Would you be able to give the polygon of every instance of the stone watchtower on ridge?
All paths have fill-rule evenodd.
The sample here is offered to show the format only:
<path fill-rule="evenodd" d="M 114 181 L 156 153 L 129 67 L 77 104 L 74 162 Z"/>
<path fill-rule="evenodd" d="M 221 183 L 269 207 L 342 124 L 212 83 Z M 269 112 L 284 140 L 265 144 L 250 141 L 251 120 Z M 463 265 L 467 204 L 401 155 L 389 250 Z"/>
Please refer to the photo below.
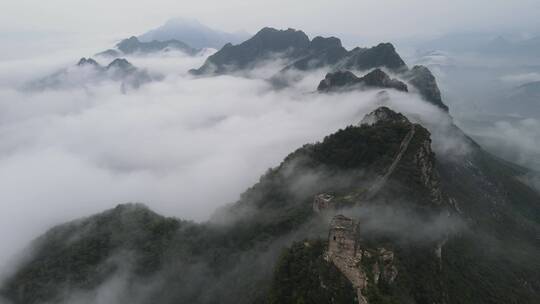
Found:
<path fill-rule="evenodd" d="M 344 256 L 356 256 L 356 247 L 357 225 L 353 219 L 346 217 L 342 215 L 336 215 L 332 220 L 329 233 L 329 245 L 328 250 L 331 255 Z"/>
<path fill-rule="evenodd" d="M 358 225 L 354 220 L 342 215 L 336 215 L 331 222 L 328 241 L 328 249 L 326 258 L 335 265 L 350 282 L 357 292 L 358 304 L 367 304 L 367 301 L 361 291 L 367 287 L 367 276 L 361 269 L 360 263 L 362 258 L 362 253 L 357 244 Z"/>

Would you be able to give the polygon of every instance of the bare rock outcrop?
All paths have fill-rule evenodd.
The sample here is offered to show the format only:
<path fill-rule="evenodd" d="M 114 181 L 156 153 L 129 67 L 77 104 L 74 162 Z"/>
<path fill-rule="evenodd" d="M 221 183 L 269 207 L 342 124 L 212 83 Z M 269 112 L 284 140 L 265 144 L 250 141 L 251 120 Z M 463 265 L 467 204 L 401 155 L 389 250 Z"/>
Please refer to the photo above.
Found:
<path fill-rule="evenodd" d="M 404 79 L 414 86 L 425 100 L 447 112 L 449 111 L 448 106 L 443 103 L 440 90 L 437 84 L 436 80 L 434 76 L 428 68 L 424 66 L 415 66 L 410 70 L 409 70 L 402 75 Z"/>
<path fill-rule="evenodd" d="M 394 261 L 395 257 L 393 252 L 384 248 L 378 248 L 374 249 L 362 248 L 359 243 L 359 232 L 358 223 L 352 219 L 342 215 L 336 215 L 331 222 L 326 259 L 334 264 L 351 283 L 357 292 L 358 303 L 367 304 L 368 301 L 364 294 L 365 289 L 368 288 L 368 284 L 378 284 L 379 280 L 384 280 L 387 284 L 392 284 L 395 280 L 398 274 L 398 270 L 395 265 Z M 365 267 L 369 267 L 368 272 Z M 371 273 L 371 277 L 368 273 Z"/>
<path fill-rule="evenodd" d="M 433 202 L 437 204 L 442 204 L 443 200 L 442 192 L 440 186 L 440 177 L 435 169 L 434 154 L 431 147 L 431 141 L 428 137 L 427 139 L 423 141 L 420 147 L 414 155 L 414 159 L 416 164 L 420 170 L 420 179 L 423 184 L 426 188 L 430 190 L 430 195 Z"/>
<path fill-rule="evenodd" d="M 382 280 L 390 284 L 394 282 L 398 274 L 398 271 L 394 263 L 395 256 L 393 251 L 388 250 L 384 248 L 378 248 L 376 259 L 372 270 L 374 282 L 375 284 L 379 284 L 379 280 Z"/>

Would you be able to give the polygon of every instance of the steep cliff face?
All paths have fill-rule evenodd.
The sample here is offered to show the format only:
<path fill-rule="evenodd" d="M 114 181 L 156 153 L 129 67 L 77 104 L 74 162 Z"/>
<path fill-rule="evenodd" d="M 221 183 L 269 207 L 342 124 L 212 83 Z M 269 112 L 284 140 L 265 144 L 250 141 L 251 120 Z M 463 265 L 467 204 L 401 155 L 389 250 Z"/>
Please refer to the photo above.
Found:
<path fill-rule="evenodd" d="M 440 177 L 438 172 L 436 171 L 435 166 L 434 152 L 432 151 L 430 139 L 425 139 L 420 145 L 420 147 L 414 155 L 414 161 L 416 165 L 419 169 L 420 180 L 424 187 L 430 190 L 430 195 L 433 202 L 437 204 L 442 204 L 443 200 L 442 192 L 440 186 Z"/>
<path fill-rule="evenodd" d="M 431 72 L 427 67 L 423 66 L 414 66 L 411 70 L 407 71 L 403 75 L 404 79 L 406 80 L 416 88 L 424 99 L 435 105 L 448 112 L 448 107 L 443 103 L 440 91 L 435 78 Z"/>

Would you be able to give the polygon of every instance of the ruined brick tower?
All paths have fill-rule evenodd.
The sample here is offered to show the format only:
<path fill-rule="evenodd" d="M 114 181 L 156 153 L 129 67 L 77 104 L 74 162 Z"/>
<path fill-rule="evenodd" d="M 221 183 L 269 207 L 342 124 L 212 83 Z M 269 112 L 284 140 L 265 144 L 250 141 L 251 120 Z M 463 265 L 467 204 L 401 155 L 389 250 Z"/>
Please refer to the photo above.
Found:
<path fill-rule="evenodd" d="M 366 275 L 361 269 L 360 263 L 362 258 L 362 253 L 360 249 L 357 245 L 358 224 L 352 219 L 342 215 L 336 215 L 332 220 L 329 233 L 327 259 L 335 265 L 351 283 L 357 291 L 357 296 L 359 304 L 367 304 L 367 299 L 363 296 L 362 291 L 367 285 L 367 279 Z"/>
<path fill-rule="evenodd" d="M 356 243 L 357 225 L 354 220 L 349 218 L 342 215 L 336 215 L 332 220 L 329 233 L 329 253 L 333 255 L 344 256 L 356 256 Z"/>
<path fill-rule="evenodd" d="M 334 196 L 333 196 L 329 194 L 323 193 L 315 196 L 313 203 L 313 210 L 317 213 L 324 211 L 323 210 L 331 209 L 335 208 L 333 202 Z"/>

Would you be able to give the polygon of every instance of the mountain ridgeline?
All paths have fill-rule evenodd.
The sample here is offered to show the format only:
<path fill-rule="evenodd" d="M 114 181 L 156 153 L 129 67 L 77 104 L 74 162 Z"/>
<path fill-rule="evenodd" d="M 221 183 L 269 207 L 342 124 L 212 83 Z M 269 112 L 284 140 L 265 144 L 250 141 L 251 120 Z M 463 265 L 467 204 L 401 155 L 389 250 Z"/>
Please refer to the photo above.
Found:
<path fill-rule="evenodd" d="M 115 297 L 118 302 L 155 303 L 509 303 L 536 303 L 539 299 L 540 247 L 538 243 L 540 212 L 538 205 L 540 195 L 516 178 L 525 173 L 523 169 L 495 158 L 477 147 L 464 159 L 438 158 L 431 149 L 431 133 L 422 125 L 410 122 L 405 116 L 383 107 L 376 110 L 356 126 L 350 126 L 327 137 L 321 142 L 304 146 L 291 154 L 277 167 L 270 170 L 235 203 L 218 210 L 210 222 L 195 223 L 157 215 L 142 205 L 121 205 L 104 213 L 56 227 L 34 242 L 32 254 L 3 285 L 0 294 L 16 303 L 67 303 L 72 300 L 68 295 L 91 299 L 107 291 L 107 284 L 119 277 L 127 281 Z"/>
<path fill-rule="evenodd" d="M 108 64 L 104 66 L 100 64 L 95 60 L 91 58 L 86 58 L 82 57 L 77 64 L 32 82 L 27 85 L 27 89 L 34 90 L 57 89 L 80 87 L 85 87 L 98 84 L 104 81 L 111 81 L 120 83 L 121 89 L 123 93 L 129 89 L 135 89 L 147 83 L 161 79 L 161 75 L 154 75 L 143 69 L 136 67 L 124 58 L 117 58 L 113 60 Z"/>
<path fill-rule="evenodd" d="M 427 100 L 440 108 L 450 123 L 448 127 L 468 149 L 463 153 L 454 154 L 438 150 L 433 138 L 441 126 L 397 112 L 385 106 L 377 107 L 356 124 L 345 127 L 317 142 L 305 145 L 288 155 L 277 167 L 270 169 L 234 203 L 221 207 L 207 222 L 199 223 L 160 216 L 141 204 L 124 204 L 102 213 L 55 227 L 33 242 L 28 255 L 0 287 L 0 296 L 15 304 L 54 303 L 220 303 L 349 303 L 375 304 L 384 303 L 438 304 L 540 303 L 540 194 L 521 180 L 528 170 L 490 155 L 452 123 L 433 76 L 426 67 L 408 69 L 389 43 L 369 49 L 344 50 L 337 38 L 316 38 L 310 41 L 304 33 L 293 30 L 279 31 L 267 28 L 238 46 L 227 45 L 209 59 L 197 73 L 229 73 L 232 66 L 236 69 L 251 69 L 261 60 L 269 60 L 276 53 L 286 53 L 291 62 L 282 70 L 313 68 L 310 63 L 344 67 L 355 71 L 372 70 L 362 77 L 340 69 L 328 74 L 318 87 L 321 92 L 370 88 L 395 89 L 405 94 L 414 88 Z M 330 98 L 340 98 L 340 94 L 331 94 Z M 90 59 L 81 64 L 94 64 Z"/>
<path fill-rule="evenodd" d="M 221 74 L 254 67 L 262 61 L 271 59 L 275 56 L 280 56 L 290 60 L 290 64 L 285 69 L 309 70 L 330 65 L 336 65 L 340 68 L 349 69 L 365 70 L 377 67 L 384 67 L 396 71 L 406 69 L 406 64 L 395 51 L 394 47 L 388 43 L 382 43 L 372 48 L 358 48 L 348 51 L 343 47 L 340 40 L 334 37 L 327 38 L 317 37 L 311 40 L 304 32 L 292 29 L 280 30 L 269 28 L 264 28 L 248 40 L 238 45 L 227 44 L 215 54 L 209 57 L 202 67 L 192 72 L 196 74 Z"/>
<path fill-rule="evenodd" d="M 349 71 L 339 71 L 332 73 L 328 73 L 325 78 L 320 83 L 317 90 L 322 92 L 337 91 L 358 89 L 367 88 L 383 88 L 394 89 L 398 91 L 408 92 L 408 88 L 406 84 L 396 79 L 392 79 L 383 71 L 377 68 L 362 77 L 358 77 Z"/>
<path fill-rule="evenodd" d="M 273 81 L 281 84 L 288 81 L 287 73 L 298 71 L 305 72 L 318 69 L 328 69 L 334 72 L 355 71 L 365 71 L 378 68 L 387 70 L 398 77 L 402 81 L 409 83 L 427 101 L 448 112 L 448 108 L 442 101 L 440 91 L 433 75 L 425 66 L 415 66 L 410 70 L 391 43 L 382 43 L 370 48 L 363 48 L 357 47 L 349 51 L 342 46 L 340 39 L 333 37 L 326 38 L 318 36 L 311 40 L 304 32 L 292 29 L 280 30 L 269 28 L 265 28 L 246 41 L 237 45 L 228 44 L 216 53 L 210 56 L 200 68 L 191 70 L 192 74 L 200 76 L 205 75 L 216 75 L 248 71 L 267 62 L 274 62 L 277 58 L 284 59 L 286 63 L 279 74 L 273 77 Z M 398 85 L 398 90 L 404 90 L 404 85 Z"/>

